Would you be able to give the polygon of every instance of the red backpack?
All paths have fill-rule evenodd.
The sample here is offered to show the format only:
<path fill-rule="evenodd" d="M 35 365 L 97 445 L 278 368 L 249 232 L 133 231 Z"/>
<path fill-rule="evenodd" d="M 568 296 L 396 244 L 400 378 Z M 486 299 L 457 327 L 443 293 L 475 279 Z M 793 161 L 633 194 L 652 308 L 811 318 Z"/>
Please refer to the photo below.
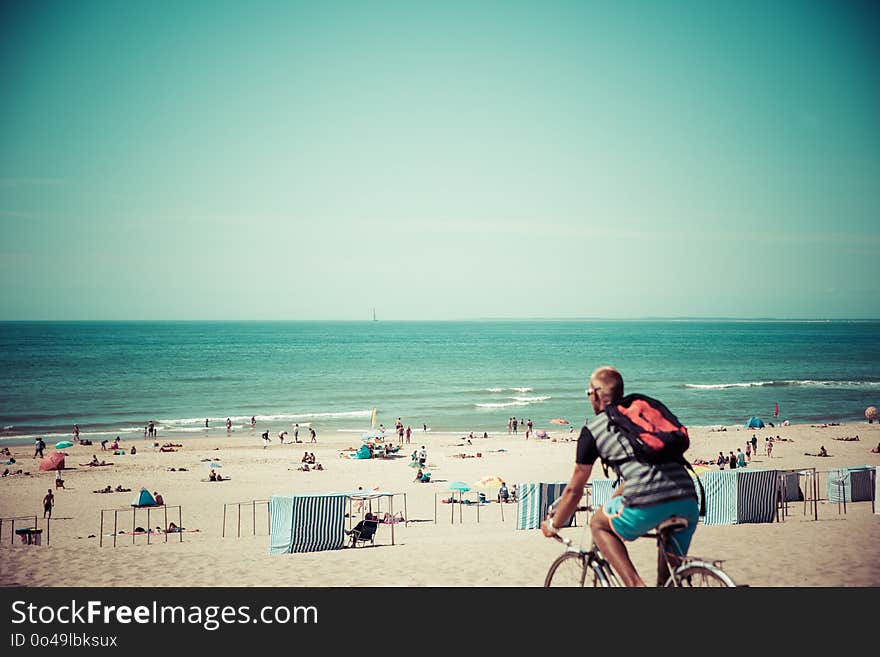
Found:
<path fill-rule="evenodd" d="M 683 426 L 667 407 L 658 400 L 640 394 L 632 394 L 624 397 L 617 403 L 606 406 L 605 411 L 611 422 L 628 438 L 637 459 L 650 463 L 660 463 L 668 461 L 681 461 L 690 444 L 687 428 Z"/>

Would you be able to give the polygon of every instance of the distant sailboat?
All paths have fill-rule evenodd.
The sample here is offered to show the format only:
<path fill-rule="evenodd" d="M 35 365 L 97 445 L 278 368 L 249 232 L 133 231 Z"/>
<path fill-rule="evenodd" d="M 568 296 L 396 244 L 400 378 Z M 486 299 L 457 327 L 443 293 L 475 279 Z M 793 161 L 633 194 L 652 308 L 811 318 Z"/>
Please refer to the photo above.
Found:
<path fill-rule="evenodd" d="M 376 315 L 375 308 L 373 308 L 373 321 L 377 321 Z"/>

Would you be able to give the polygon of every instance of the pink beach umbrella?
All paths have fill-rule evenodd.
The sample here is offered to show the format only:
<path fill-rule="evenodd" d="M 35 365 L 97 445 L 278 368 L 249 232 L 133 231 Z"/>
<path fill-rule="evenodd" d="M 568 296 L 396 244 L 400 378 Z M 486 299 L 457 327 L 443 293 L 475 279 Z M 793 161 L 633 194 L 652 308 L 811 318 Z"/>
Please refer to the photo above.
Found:
<path fill-rule="evenodd" d="M 878 419 L 878 409 L 874 406 L 868 406 L 865 411 L 865 416 L 869 423 L 872 423 L 873 421 Z"/>

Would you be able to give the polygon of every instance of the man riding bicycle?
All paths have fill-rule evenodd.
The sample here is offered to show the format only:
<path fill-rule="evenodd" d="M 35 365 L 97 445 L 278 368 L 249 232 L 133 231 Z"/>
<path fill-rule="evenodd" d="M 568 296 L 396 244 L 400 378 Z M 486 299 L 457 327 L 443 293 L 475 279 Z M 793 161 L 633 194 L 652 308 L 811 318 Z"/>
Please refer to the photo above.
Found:
<path fill-rule="evenodd" d="M 592 373 L 587 393 L 596 417 L 586 423 L 579 435 L 574 472 L 559 501 L 554 515 L 543 522 L 540 528 L 546 537 L 554 537 L 558 528 L 567 524 L 578 505 L 597 458 L 614 467 L 620 479 L 620 484 L 604 508 L 596 509 L 590 521 L 593 539 L 625 586 L 646 586 L 629 557 L 624 541 L 632 541 L 650 531 L 672 515 L 687 518 L 688 526 L 673 532 L 670 547 L 679 555 L 686 555 L 699 518 L 699 505 L 694 483 L 681 459 L 652 463 L 636 458 L 629 440 L 609 418 L 607 409 L 623 399 L 624 385 L 622 376 L 616 369 L 606 366 L 597 369 Z"/>

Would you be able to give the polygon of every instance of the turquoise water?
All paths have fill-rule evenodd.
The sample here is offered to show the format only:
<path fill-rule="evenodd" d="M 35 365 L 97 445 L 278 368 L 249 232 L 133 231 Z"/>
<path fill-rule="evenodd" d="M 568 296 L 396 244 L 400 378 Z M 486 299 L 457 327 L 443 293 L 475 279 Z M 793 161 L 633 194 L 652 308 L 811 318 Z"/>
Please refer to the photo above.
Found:
<path fill-rule="evenodd" d="M 27 442 L 36 434 L 52 439 L 69 435 L 75 422 L 85 437 L 142 435 L 146 421 L 156 420 L 161 436 L 225 435 L 224 420 L 231 417 L 235 432 L 248 433 L 250 416 L 256 416 L 258 430 L 290 428 L 294 422 L 311 423 L 318 432 L 359 431 L 369 427 L 371 408 L 377 407 L 378 421 L 392 427 L 397 416 L 415 429 L 425 424 L 435 430 L 506 432 L 507 418 L 514 415 L 546 428 L 551 418 L 564 417 L 577 426 L 590 412 L 584 392 L 590 370 L 601 364 L 613 364 L 623 372 L 628 389 L 659 397 L 688 425 L 737 424 L 754 414 L 770 420 L 777 401 L 781 416 L 797 423 L 862 420 L 865 407 L 880 403 L 880 322 L 642 321 L 381 322 L 0 322 L 0 439 Z"/>

